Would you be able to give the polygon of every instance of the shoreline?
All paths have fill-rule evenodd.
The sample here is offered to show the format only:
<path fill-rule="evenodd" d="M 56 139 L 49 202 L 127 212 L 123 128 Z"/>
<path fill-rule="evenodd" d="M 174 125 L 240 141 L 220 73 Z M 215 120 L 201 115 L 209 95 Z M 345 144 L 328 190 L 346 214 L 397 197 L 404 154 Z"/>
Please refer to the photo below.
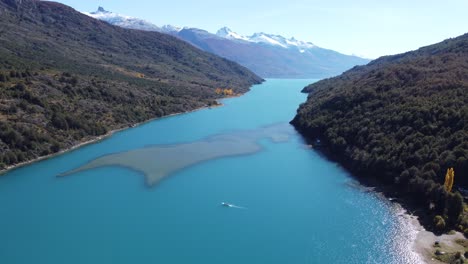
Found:
<path fill-rule="evenodd" d="M 430 223 L 432 219 L 423 209 L 421 206 L 413 202 L 411 198 L 404 194 L 394 185 L 384 183 L 374 178 L 359 177 L 354 171 L 328 152 L 328 150 L 321 147 L 315 147 L 313 142 L 296 128 L 304 140 L 304 147 L 311 149 L 324 158 L 330 160 L 350 173 L 350 177 L 358 182 L 358 184 L 383 199 L 389 202 L 398 209 L 392 212 L 396 216 L 402 218 L 397 221 L 407 228 L 407 231 L 413 235 L 409 240 L 410 244 L 403 250 L 409 254 L 413 253 L 417 255 L 419 263 L 433 263 L 438 264 L 451 263 L 458 251 L 462 255 L 468 251 L 468 240 L 463 233 L 453 230 L 447 233 L 440 233 L 430 229 Z M 434 252 L 438 249 L 443 252 L 443 255 L 436 256 Z M 434 247 L 435 241 L 439 241 L 441 247 Z M 456 242 L 456 240 L 461 240 L 461 244 Z M 461 263 L 468 263 L 468 259 L 463 259 L 467 261 Z M 435 258 L 443 259 L 444 261 L 439 260 Z"/>
<path fill-rule="evenodd" d="M 385 203 L 389 203 L 391 212 L 395 218 L 400 230 L 399 235 L 395 238 L 400 242 L 396 244 L 397 250 L 405 255 L 406 263 L 417 264 L 421 263 L 428 264 L 443 264 L 452 263 L 457 252 L 463 254 L 468 251 L 468 241 L 462 233 L 457 231 L 452 231 L 448 233 L 436 234 L 424 228 L 420 221 L 419 216 L 412 214 L 409 210 L 405 208 L 403 204 L 391 198 L 381 191 L 373 189 L 369 192 L 375 195 Z M 435 256 L 435 250 L 443 251 L 443 255 Z M 360 185 L 365 188 L 373 188 L 361 183 Z M 457 241 L 463 241 L 463 244 L 457 243 Z M 439 244 L 437 247 L 435 244 L 436 240 Z M 466 259 L 461 258 L 466 261 L 461 263 L 467 263 Z"/>
<path fill-rule="evenodd" d="M 461 255 L 468 251 L 468 242 L 463 233 L 456 231 L 452 231 L 448 233 L 437 234 L 425 228 L 422 223 L 419 216 L 410 210 L 402 200 L 393 198 L 384 191 L 381 186 L 375 187 L 368 187 L 372 184 L 366 184 L 362 182 L 358 181 L 361 186 L 375 195 L 385 203 L 389 203 L 390 209 L 401 229 L 401 234 L 395 238 L 404 240 L 403 245 L 397 245 L 400 251 L 405 253 L 408 263 L 445 264 L 452 262 L 456 253 L 460 251 Z M 435 250 L 443 251 L 443 255 L 435 256 Z M 437 246 L 435 245 L 436 241 L 440 244 Z M 463 241 L 462 244 L 456 242 Z"/>
<path fill-rule="evenodd" d="M 106 134 L 95 137 L 90 138 L 83 141 L 78 142 L 78 143 L 54 153 L 43 156 L 38 157 L 34 159 L 27 161 L 8 166 L 0 170 L 0 177 L 4 176 L 7 173 L 25 166 L 30 165 L 34 163 L 53 158 L 55 157 L 72 151 L 91 144 L 97 143 L 112 136 L 114 134 L 121 131 L 137 127 L 153 121 L 171 117 L 179 115 L 187 114 L 202 110 L 215 108 L 224 106 L 224 104 L 218 102 L 217 100 L 229 99 L 235 96 L 230 97 L 224 97 L 216 100 L 219 104 L 207 106 L 208 105 L 197 108 L 187 111 L 174 113 L 167 115 L 159 117 L 149 119 L 138 123 L 130 124 L 124 127 L 114 129 L 107 132 Z M 234 97 L 239 97 L 244 94 L 241 94 Z"/>
<path fill-rule="evenodd" d="M 443 255 L 448 257 L 455 254 L 459 252 L 463 255 L 465 251 L 465 247 L 461 245 L 456 242 L 458 240 L 466 240 L 463 234 L 459 232 L 454 232 L 449 234 L 445 234 L 437 235 L 425 229 L 420 223 L 418 217 L 408 214 L 406 211 L 404 214 L 405 221 L 410 225 L 412 230 L 416 231 L 416 235 L 411 243 L 411 250 L 419 256 L 420 260 L 424 263 L 429 263 L 440 264 L 447 263 L 440 260 L 436 259 L 434 254 L 437 249 L 445 254 Z M 435 246 L 436 240 L 440 246 Z"/>
<path fill-rule="evenodd" d="M 424 224 L 426 220 L 424 214 L 419 207 L 413 204 L 404 197 L 400 196 L 400 193 L 392 186 L 385 185 L 375 180 L 368 180 L 362 179 L 352 174 L 353 179 L 358 181 L 360 185 L 366 188 L 372 188 L 371 192 L 377 195 L 382 199 L 389 202 L 393 208 L 392 212 L 397 218 L 399 223 L 405 228 L 410 241 L 409 246 L 406 250 L 408 254 L 416 254 L 419 263 L 438 264 L 442 264 L 453 263 L 450 261 L 442 261 L 435 258 L 448 259 L 452 259 L 457 252 L 463 254 L 468 251 L 468 242 L 463 233 L 453 230 L 447 233 L 436 233 L 425 228 Z M 441 257 L 435 255 L 436 249 L 444 253 Z M 457 243 L 457 239 L 465 241 L 464 245 Z M 435 246 L 435 241 L 439 241 L 440 246 Z"/>
<path fill-rule="evenodd" d="M 350 173 L 350 177 L 355 180 L 362 186 L 370 190 L 374 193 L 383 196 L 381 197 L 402 209 L 397 212 L 393 212 L 398 216 L 404 218 L 402 224 L 409 226 L 410 232 L 416 232 L 415 236 L 410 239 L 411 245 L 409 251 L 417 254 L 421 263 L 451 263 L 458 251 L 463 255 L 468 249 L 468 241 L 463 233 L 455 230 L 446 229 L 444 234 L 430 228 L 433 218 L 418 204 L 413 201 L 411 197 L 401 192 L 397 186 L 387 183 L 382 182 L 377 179 L 363 176 L 361 178 L 358 173 L 350 167 L 338 157 L 334 155 L 327 149 L 320 146 L 317 147 L 311 139 L 305 135 L 296 126 L 296 129 L 304 140 L 304 146 L 315 151 L 321 156 L 335 163 Z M 444 254 L 436 256 L 434 252 L 438 249 L 444 252 Z M 437 240 L 441 243 L 441 247 L 435 247 L 434 244 Z M 462 240 L 460 245 L 456 240 Z M 468 263 L 467 259 L 462 263 Z M 443 259 L 444 261 L 438 260 Z"/>
<path fill-rule="evenodd" d="M 452 263 L 452 261 L 442 261 L 439 259 L 453 259 L 454 255 L 459 252 L 463 255 L 468 249 L 467 244 L 461 245 L 455 241 L 460 240 L 467 241 L 463 233 L 452 229 L 450 232 L 434 232 L 434 230 L 427 229 L 426 226 L 430 220 L 430 218 L 418 205 L 411 202 L 407 196 L 402 195 L 395 186 L 382 184 L 377 181 L 357 180 L 364 186 L 375 186 L 375 192 L 380 193 L 384 198 L 397 205 L 400 209 L 400 213 L 396 214 L 402 217 L 405 225 L 409 225 L 411 232 L 415 232 L 415 236 L 412 238 L 410 250 L 418 255 L 421 262 L 424 263 L 432 263 L 437 264 Z M 444 253 L 443 255 L 436 256 L 435 253 L 436 249 Z M 439 241 L 440 246 L 435 246 L 435 241 Z"/>

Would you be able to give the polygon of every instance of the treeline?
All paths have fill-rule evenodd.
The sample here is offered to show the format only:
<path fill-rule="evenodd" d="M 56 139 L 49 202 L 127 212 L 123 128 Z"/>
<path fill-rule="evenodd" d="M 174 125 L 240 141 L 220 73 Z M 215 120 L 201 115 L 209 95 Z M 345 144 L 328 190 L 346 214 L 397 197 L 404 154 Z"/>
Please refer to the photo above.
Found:
<path fill-rule="evenodd" d="M 435 227 L 442 229 L 455 227 L 468 233 L 468 218 L 464 209 L 463 196 L 455 190 L 468 187 L 468 59 L 468 34 L 414 52 L 381 58 L 372 62 L 368 66 L 357 67 L 337 77 L 321 81 L 306 87 L 304 91 L 310 93 L 308 100 L 300 108 L 292 123 L 309 139 L 320 139 L 325 151 L 357 175 L 377 179 L 383 183 L 395 186 L 394 193 L 404 197 L 407 202 L 416 203 Z M 448 192 L 443 186 L 447 169 L 453 167 L 455 172 L 454 183 L 454 192 Z M 443 226 L 440 219 L 444 219 Z"/>

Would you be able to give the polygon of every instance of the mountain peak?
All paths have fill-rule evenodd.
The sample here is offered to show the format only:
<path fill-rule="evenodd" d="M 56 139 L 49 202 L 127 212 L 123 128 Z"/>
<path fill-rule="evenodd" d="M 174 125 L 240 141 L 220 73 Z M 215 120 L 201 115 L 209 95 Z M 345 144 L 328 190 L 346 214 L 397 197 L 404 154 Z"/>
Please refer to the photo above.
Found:
<path fill-rule="evenodd" d="M 107 11 L 103 8 L 104 7 L 99 6 L 97 11 L 100 12 L 104 12 L 105 13 L 109 11 Z"/>
<path fill-rule="evenodd" d="M 223 27 L 217 31 L 216 35 L 220 37 L 233 40 L 237 40 L 248 41 L 248 38 L 237 33 L 232 31 L 231 29 L 227 27 Z"/>
<path fill-rule="evenodd" d="M 111 14 L 112 12 L 106 10 L 101 6 L 99 6 L 97 10 L 97 11 L 90 13 L 93 14 Z"/>
<path fill-rule="evenodd" d="M 223 27 L 217 31 L 217 34 L 226 34 L 233 33 L 233 31 L 229 28 L 225 26 L 226 27 Z"/>
<path fill-rule="evenodd" d="M 179 32 L 184 28 L 180 27 L 171 25 L 165 25 L 161 28 L 163 32 L 168 33 Z"/>

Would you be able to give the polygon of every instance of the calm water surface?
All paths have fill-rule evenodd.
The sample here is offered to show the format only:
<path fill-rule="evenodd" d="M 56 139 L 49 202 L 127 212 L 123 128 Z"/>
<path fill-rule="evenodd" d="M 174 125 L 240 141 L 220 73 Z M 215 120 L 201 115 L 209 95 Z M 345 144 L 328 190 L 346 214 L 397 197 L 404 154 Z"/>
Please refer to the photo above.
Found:
<path fill-rule="evenodd" d="M 241 263 L 418 263 L 417 258 L 411 251 L 410 241 L 415 235 L 397 213 L 395 207 L 384 199 L 361 188 L 343 169 L 306 147 L 303 140 L 287 123 L 292 119 L 299 104 L 307 98 L 298 91 L 314 80 L 269 80 L 242 97 L 225 100 L 224 107 L 166 118 L 118 133 L 100 143 L 87 146 L 61 156 L 12 171 L 0 178 L 0 263 L 45 263 L 49 264 L 74 263 Z M 197 157 L 196 150 L 208 145 L 211 149 L 226 146 L 233 136 L 240 141 L 239 152 L 233 153 L 220 151 L 221 155 L 213 155 L 213 151 L 205 152 L 206 159 L 190 159 L 186 167 L 176 163 L 162 180 L 149 187 L 145 178 L 146 162 L 134 163 L 124 166 L 97 166 L 62 177 L 57 176 L 105 158 L 131 154 L 134 160 L 162 159 L 166 154 L 177 156 L 183 153 Z M 229 208 L 219 205 L 223 201 L 235 204 L 243 208 Z M 281 126 L 281 134 L 270 130 L 265 134 L 265 128 Z M 170 145 L 173 152 L 161 152 Z M 287 138 L 282 135 L 286 126 Z M 151 166 L 151 173 L 159 166 Z"/>

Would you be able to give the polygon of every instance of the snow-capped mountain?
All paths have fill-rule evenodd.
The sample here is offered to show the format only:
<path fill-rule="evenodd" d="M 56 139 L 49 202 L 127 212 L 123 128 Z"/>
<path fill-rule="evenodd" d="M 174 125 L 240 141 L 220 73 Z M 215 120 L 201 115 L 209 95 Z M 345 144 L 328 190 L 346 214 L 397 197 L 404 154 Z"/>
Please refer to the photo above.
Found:
<path fill-rule="evenodd" d="M 245 37 L 232 31 L 232 30 L 227 27 L 222 27 L 224 28 L 219 29 L 216 34 L 217 36 L 228 39 L 246 41 L 250 41 L 248 37 Z"/>
<path fill-rule="evenodd" d="M 279 35 L 274 35 L 263 33 L 256 33 L 249 38 L 249 40 L 258 43 L 262 43 L 270 45 L 279 46 L 285 48 L 295 48 L 299 49 L 299 51 L 303 52 L 308 49 L 316 48 L 317 47 L 313 44 L 314 43 L 297 40 L 293 37 L 289 39 Z"/>
<path fill-rule="evenodd" d="M 111 24 L 126 28 L 160 32 L 172 35 L 189 43 L 203 50 L 236 62 L 248 68 L 260 76 L 266 78 L 321 78 L 336 75 L 356 65 L 366 64 L 369 60 L 354 56 L 350 56 L 316 46 L 312 43 L 261 32 L 247 37 L 239 34 L 226 27 L 220 29 L 214 34 L 202 29 L 167 25 L 160 27 L 144 20 L 110 12 L 101 7 L 97 11 L 86 14 L 97 19 L 103 20 Z"/>
<path fill-rule="evenodd" d="M 183 28 L 181 27 L 170 25 L 165 25 L 161 28 L 163 32 L 170 33 L 176 33 L 180 32 Z"/>
<path fill-rule="evenodd" d="M 262 33 L 256 33 L 249 37 L 242 36 L 227 28 L 219 29 L 216 35 L 203 30 L 192 28 L 184 28 L 176 36 L 206 51 L 234 61 L 248 68 L 262 77 L 267 78 L 323 78 L 340 74 L 354 66 L 368 63 L 369 60 L 343 54 L 316 46 L 309 42 L 300 41 L 293 38 L 288 39 L 281 36 Z"/>
<path fill-rule="evenodd" d="M 89 13 L 84 13 L 87 15 L 95 18 L 101 20 L 105 21 L 111 24 L 126 28 L 143 30 L 148 31 L 157 31 L 161 33 L 162 29 L 155 25 L 145 20 L 132 17 L 126 16 L 111 12 L 107 11 L 102 7 L 99 7 L 97 11 Z"/>
<path fill-rule="evenodd" d="M 237 33 L 226 27 L 224 27 L 217 31 L 216 35 L 223 38 L 237 40 L 259 43 L 286 48 L 297 48 L 300 52 L 304 52 L 308 49 L 314 48 L 316 47 L 313 43 L 309 42 L 302 41 L 296 40 L 293 36 L 293 38 L 288 39 L 282 36 L 278 35 L 267 34 L 262 32 L 258 33 L 255 33 L 251 36 L 243 36 Z"/>
<path fill-rule="evenodd" d="M 285 39 L 281 37 L 283 39 L 277 40 L 279 39 L 278 37 L 280 36 L 274 37 L 273 36 L 263 33 L 255 33 L 249 38 L 252 42 L 261 43 L 269 45 L 278 46 L 285 48 L 288 48 L 288 45 L 284 42 Z"/>
<path fill-rule="evenodd" d="M 166 25 L 159 27 L 152 23 L 145 20 L 133 17 L 123 15 L 112 12 L 106 10 L 102 7 L 99 7 L 97 11 L 92 12 L 88 13 L 85 12 L 84 14 L 100 20 L 108 22 L 110 24 L 125 28 L 142 30 L 147 31 L 153 31 L 171 34 L 176 34 L 184 28 L 180 27 L 171 25 Z"/>

